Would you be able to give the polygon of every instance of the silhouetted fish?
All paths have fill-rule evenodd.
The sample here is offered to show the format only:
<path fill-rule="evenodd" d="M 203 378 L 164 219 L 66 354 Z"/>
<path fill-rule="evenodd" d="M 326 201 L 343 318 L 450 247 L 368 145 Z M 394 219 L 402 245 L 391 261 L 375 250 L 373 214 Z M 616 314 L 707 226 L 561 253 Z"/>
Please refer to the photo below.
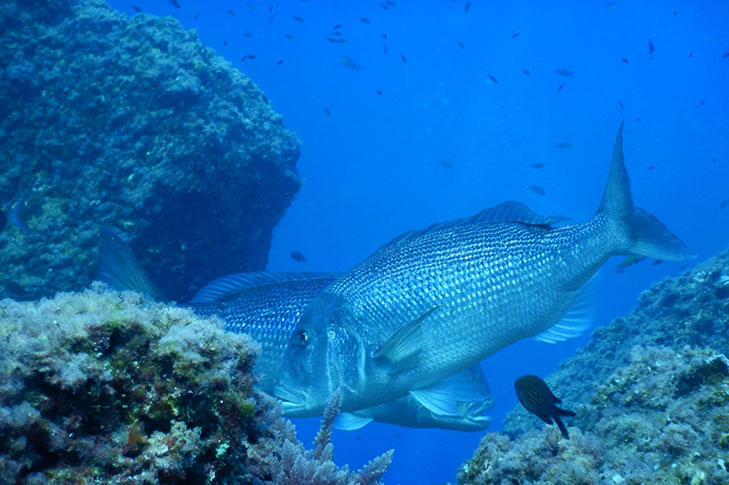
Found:
<path fill-rule="evenodd" d="M 402 52 L 401 55 L 401 59 L 403 63 L 407 63 L 407 59 L 405 55 Z"/>
<path fill-rule="evenodd" d="M 467 1 L 464 6 L 464 12 L 468 12 L 470 9 L 471 5 L 471 1 Z"/>
<path fill-rule="evenodd" d="M 498 83 L 498 79 L 494 76 L 490 74 L 488 75 L 489 81 L 489 82 L 493 84 L 497 84 Z"/>
<path fill-rule="evenodd" d="M 718 212 L 720 211 L 729 205 L 729 199 L 726 199 L 720 203 L 716 210 L 716 212 Z"/>
<path fill-rule="evenodd" d="M 171 4 L 176 8 L 181 8 L 181 6 L 177 0 L 169 0 L 170 4 Z"/>
<path fill-rule="evenodd" d="M 512 33 L 512 38 L 517 38 L 520 34 L 521 33 L 517 32 L 513 34 Z"/>
<path fill-rule="evenodd" d="M 298 262 L 302 262 L 303 263 L 307 261 L 307 258 L 301 252 L 297 251 L 293 251 L 292 253 L 291 251 L 290 257 L 294 260 Z"/>
<path fill-rule="evenodd" d="M 358 64 L 352 59 L 346 56 L 342 56 L 338 58 L 338 62 L 344 66 L 350 69 L 360 72 L 364 69 L 364 67 Z"/>
<path fill-rule="evenodd" d="M 331 112 L 329 108 L 325 107 L 323 107 L 323 110 L 328 117 L 331 116 Z"/>
<path fill-rule="evenodd" d="M 140 13 L 142 12 L 141 8 L 135 5 L 131 5 L 131 7 L 135 12 Z"/>
<path fill-rule="evenodd" d="M 575 416 L 574 412 L 562 409 L 555 405 L 562 401 L 554 395 L 546 384 L 541 378 L 531 375 L 526 375 L 516 380 L 514 384 L 517 396 L 521 404 L 530 412 L 534 414 L 546 423 L 551 424 L 556 423 L 565 439 L 569 439 L 568 430 L 560 418 L 564 416 Z"/>
<path fill-rule="evenodd" d="M 545 167 L 546 166 L 542 163 L 540 163 L 539 162 L 531 165 L 531 168 L 536 169 L 541 169 Z"/>
<path fill-rule="evenodd" d="M 655 49 L 655 47 L 651 39 L 648 40 L 649 59 L 652 59 L 652 54 L 654 53 Z"/>
<path fill-rule="evenodd" d="M 300 23 L 301 23 L 305 22 L 304 18 L 303 18 L 299 16 L 292 16 L 292 19 Z"/>
<path fill-rule="evenodd" d="M 560 84 L 557 89 L 557 92 L 560 92 L 563 88 L 565 84 L 564 82 Z"/>
<path fill-rule="evenodd" d="M 542 196 L 546 195 L 546 191 L 543 187 L 534 185 L 529 185 L 528 189 L 538 195 Z"/>
<path fill-rule="evenodd" d="M 230 15 L 234 17 L 236 16 L 236 14 L 233 10 L 229 9 L 226 12 Z"/>
<path fill-rule="evenodd" d="M 573 76 L 574 73 L 565 68 L 560 67 L 561 68 L 557 68 L 555 71 L 557 74 L 562 76 L 569 77 Z"/>
<path fill-rule="evenodd" d="M 722 58 L 727 59 L 725 58 L 729 58 L 729 52 L 725 52 L 722 56 Z"/>
<path fill-rule="evenodd" d="M 569 149 L 573 148 L 573 145 L 569 142 L 559 142 L 555 144 L 557 148 L 565 149 Z"/>
<path fill-rule="evenodd" d="M 527 69 L 522 69 L 522 71 L 525 75 L 530 76 L 532 75 L 531 71 Z"/>
<path fill-rule="evenodd" d="M 458 41 L 458 44 L 460 48 L 465 48 L 465 44 L 461 41 Z"/>
<path fill-rule="evenodd" d="M 359 20 L 364 23 L 366 24 L 370 24 L 372 22 L 366 17 L 360 17 Z"/>
<path fill-rule="evenodd" d="M 439 158 L 438 162 L 440 165 L 448 169 L 453 169 L 454 167 L 454 165 L 450 162 L 446 160 L 440 159 Z"/>
<path fill-rule="evenodd" d="M 624 57 L 623 56 L 622 61 L 624 64 L 628 64 L 629 62 L 630 61 L 626 58 Z"/>

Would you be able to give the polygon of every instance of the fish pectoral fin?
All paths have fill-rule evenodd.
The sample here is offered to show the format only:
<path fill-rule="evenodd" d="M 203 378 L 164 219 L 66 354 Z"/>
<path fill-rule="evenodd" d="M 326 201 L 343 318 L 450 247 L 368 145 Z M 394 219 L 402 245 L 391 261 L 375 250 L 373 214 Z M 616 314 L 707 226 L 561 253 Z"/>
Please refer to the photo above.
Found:
<path fill-rule="evenodd" d="M 491 407 L 492 402 L 490 393 L 481 382 L 474 382 L 472 367 L 425 387 L 409 391 L 410 395 L 414 397 L 420 404 L 435 414 L 457 416 L 463 413 L 463 403 L 476 402 L 481 402 L 485 408 Z"/>
<path fill-rule="evenodd" d="M 365 426 L 371 422 L 374 418 L 361 416 L 352 413 L 340 413 L 335 420 L 333 428 L 347 431 L 351 431 L 359 429 Z"/>
<path fill-rule="evenodd" d="M 384 360 L 388 362 L 393 366 L 392 373 L 396 373 L 406 367 L 406 363 L 420 351 L 422 347 L 422 327 L 423 321 L 435 311 L 439 307 L 433 307 L 422 315 L 416 319 L 397 330 L 380 348 L 373 353 L 373 358 L 377 360 Z"/>
<path fill-rule="evenodd" d="M 537 341 L 550 343 L 554 343 L 576 337 L 589 328 L 595 318 L 597 303 L 597 296 L 599 287 L 600 271 L 598 271 L 584 284 L 575 292 L 577 295 L 573 303 L 565 315 L 557 323 L 533 337 Z"/>

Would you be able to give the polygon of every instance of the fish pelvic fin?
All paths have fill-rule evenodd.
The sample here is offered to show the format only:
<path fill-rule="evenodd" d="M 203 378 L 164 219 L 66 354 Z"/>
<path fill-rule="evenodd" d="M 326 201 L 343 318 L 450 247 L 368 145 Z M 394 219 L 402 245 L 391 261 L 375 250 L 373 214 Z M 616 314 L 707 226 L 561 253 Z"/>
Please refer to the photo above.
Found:
<path fill-rule="evenodd" d="M 631 195 L 629 177 L 624 163 L 623 146 L 623 122 L 621 122 L 615 142 L 608 179 L 602 201 L 596 215 L 602 215 L 607 217 L 609 221 L 619 224 L 619 233 L 627 235 L 627 248 L 621 240 L 620 247 L 615 253 L 622 254 L 628 254 L 660 260 L 680 261 L 697 257 L 694 253 L 679 239 L 666 228 L 664 224 L 653 215 L 642 209 L 635 206 Z"/>

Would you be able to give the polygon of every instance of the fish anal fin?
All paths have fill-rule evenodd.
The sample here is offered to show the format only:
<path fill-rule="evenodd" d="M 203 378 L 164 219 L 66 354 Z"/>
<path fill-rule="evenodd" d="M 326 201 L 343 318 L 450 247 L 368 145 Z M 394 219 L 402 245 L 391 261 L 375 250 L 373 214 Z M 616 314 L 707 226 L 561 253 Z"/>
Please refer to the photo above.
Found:
<path fill-rule="evenodd" d="M 334 424 L 334 428 L 342 430 L 351 431 L 359 429 L 365 426 L 374 420 L 370 417 L 359 416 L 353 413 L 340 413 L 335 420 Z"/>
<path fill-rule="evenodd" d="M 554 343 L 576 337 L 589 328 L 594 320 L 597 306 L 597 295 L 599 287 L 600 273 L 598 270 L 585 284 L 575 291 L 576 296 L 573 303 L 567 312 L 557 323 L 533 337 L 537 341 L 550 343 Z"/>

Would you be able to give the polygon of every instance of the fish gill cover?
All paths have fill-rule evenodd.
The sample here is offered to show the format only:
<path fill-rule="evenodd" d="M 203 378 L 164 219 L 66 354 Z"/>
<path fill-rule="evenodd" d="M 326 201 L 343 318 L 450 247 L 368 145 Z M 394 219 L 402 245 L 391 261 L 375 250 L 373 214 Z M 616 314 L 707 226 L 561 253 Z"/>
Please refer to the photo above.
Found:
<path fill-rule="evenodd" d="M 0 23 L 3 41 L 0 45 L 0 195 L 5 223 L 0 234 L 0 296 L 31 299 L 88 285 L 94 275 L 100 224 L 124 228 L 145 268 L 168 297 L 182 299 L 214 276 L 236 270 L 262 269 L 267 261 L 272 229 L 298 190 L 301 181 L 295 167 L 299 152 L 299 139 L 283 127 L 282 120 L 255 84 L 197 40 L 196 32 L 184 30 L 176 19 L 141 15 L 129 19 L 98 0 L 11 0 L 0 3 Z"/>

